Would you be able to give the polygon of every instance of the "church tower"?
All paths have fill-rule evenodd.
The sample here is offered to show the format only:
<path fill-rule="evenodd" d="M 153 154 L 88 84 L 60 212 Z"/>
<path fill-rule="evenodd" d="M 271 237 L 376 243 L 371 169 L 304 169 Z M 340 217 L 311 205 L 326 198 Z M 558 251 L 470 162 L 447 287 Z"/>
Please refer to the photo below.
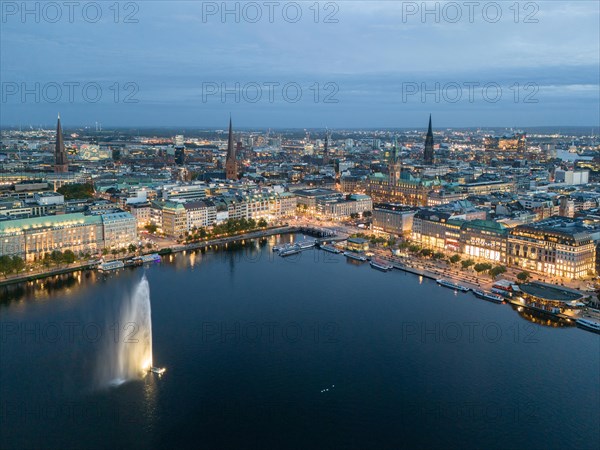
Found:
<path fill-rule="evenodd" d="M 323 161 L 323 165 L 329 165 L 329 132 L 326 128 L 326 133 L 324 145 Z"/>
<path fill-rule="evenodd" d="M 59 113 L 58 118 L 56 135 L 55 150 L 54 154 L 55 160 L 54 173 L 68 173 L 68 160 L 63 138 L 63 136 L 60 118 L 60 114 Z"/>
<path fill-rule="evenodd" d="M 232 122 L 231 116 L 230 115 L 227 152 L 225 168 L 226 170 L 226 178 L 229 180 L 238 180 L 238 164 L 237 159 L 236 150 L 233 139 Z"/>
<path fill-rule="evenodd" d="M 392 153 L 390 158 L 389 169 L 389 184 L 392 186 L 397 186 L 400 180 L 401 176 L 401 162 L 400 153 L 397 142 L 396 138 L 394 138 L 393 143 Z"/>
<path fill-rule="evenodd" d="M 427 165 L 434 165 L 434 143 L 432 129 L 432 123 L 431 114 L 430 114 L 428 130 L 425 141 L 424 156 L 424 163 Z"/>

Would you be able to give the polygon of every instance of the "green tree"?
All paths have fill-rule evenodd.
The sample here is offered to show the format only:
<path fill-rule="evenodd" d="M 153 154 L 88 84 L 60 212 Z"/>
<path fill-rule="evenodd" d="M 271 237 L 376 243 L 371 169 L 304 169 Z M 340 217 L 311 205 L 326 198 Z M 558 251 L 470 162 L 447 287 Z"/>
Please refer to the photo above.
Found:
<path fill-rule="evenodd" d="M 79 183 L 72 184 L 67 184 L 60 187 L 57 192 L 64 195 L 65 200 L 81 199 L 92 198 L 94 197 L 94 188 L 92 183 L 87 183 L 83 184 Z"/>
<path fill-rule="evenodd" d="M 433 251 L 429 249 L 422 249 L 420 252 L 421 255 L 427 257 L 431 256 L 433 253 Z"/>
<path fill-rule="evenodd" d="M 68 249 L 64 251 L 63 255 L 63 259 L 66 264 L 70 264 L 74 262 L 76 258 L 75 259 L 75 255 L 72 250 Z"/>
<path fill-rule="evenodd" d="M 258 222 L 257 224 L 259 228 L 264 228 L 268 226 L 267 221 L 263 218 L 261 218 Z"/>
<path fill-rule="evenodd" d="M 102 251 L 102 255 L 104 255 L 104 256 L 108 255 L 109 251 L 109 249 L 107 248 L 103 248 Z"/>
<path fill-rule="evenodd" d="M 13 261 L 11 257 L 7 255 L 2 255 L 4 256 L 0 256 L 0 272 L 6 276 L 8 274 L 13 271 Z"/>
<path fill-rule="evenodd" d="M 372 212 L 370 211 L 364 211 L 362 215 L 364 217 L 362 218 L 367 218 L 372 216 Z"/>
<path fill-rule="evenodd" d="M 474 270 L 478 273 L 485 272 L 483 271 L 488 271 L 492 268 L 491 264 L 487 263 L 478 263 L 474 265 Z"/>
<path fill-rule="evenodd" d="M 15 273 L 18 273 L 22 271 L 25 267 L 25 261 L 20 256 L 14 255 L 12 258 L 12 268 Z"/>
<path fill-rule="evenodd" d="M 461 262 L 461 265 L 463 269 L 466 269 L 470 267 L 475 264 L 473 260 L 469 259 L 468 259 Z"/>
<path fill-rule="evenodd" d="M 505 266 L 499 265 L 501 266 L 497 266 L 489 270 L 489 274 L 494 278 L 506 272 L 507 270 Z"/>
<path fill-rule="evenodd" d="M 149 233 L 155 233 L 157 230 L 157 225 L 153 223 L 150 223 L 146 225 L 145 228 Z"/>
<path fill-rule="evenodd" d="M 359 218 L 359 214 L 357 213 L 351 213 L 350 216 L 351 219 L 357 219 Z"/>
<path fill-rule="evenodd" d="M 50 257 L 52 261 L 55 265 L 60 265 L 63 261 L 63 254 L 61 251 L 57 250 L 53 250 L 50 255 Z"/>
<path fill-rule="evenodd" d="M 451 263 L 455 264 L 461 261 L 461 256 L 459 254 L 455 254 L 451 256 L 450 259 L 449 259 Z"/>
<path fill-rule="evenodd" d="M 525 271 L 523 271 L 517 274 L 517 279 L 523 282 L 527 281 L 527 280 L 530 276 L 529 272 Z"/>
<path fill-rule="evenodd" d="M 50 253 L 45 253 L 42 259 L 42 262 L 43 266 L 47 268 L 51 266 L 52 262 L 52 259 Z"/>
<path fill-rule="evenodd" d="M 152 249 L 153 248 L 153 244 L 149 242 L 146 244 L 146 248 L 148 249 Z"/>
<path fill-rule="evenodd" d="M 135 253 L 137 249 L 137 246 L 134 244 L 129 244 L 128 249 L 129 252 L 131 253 Z"/>

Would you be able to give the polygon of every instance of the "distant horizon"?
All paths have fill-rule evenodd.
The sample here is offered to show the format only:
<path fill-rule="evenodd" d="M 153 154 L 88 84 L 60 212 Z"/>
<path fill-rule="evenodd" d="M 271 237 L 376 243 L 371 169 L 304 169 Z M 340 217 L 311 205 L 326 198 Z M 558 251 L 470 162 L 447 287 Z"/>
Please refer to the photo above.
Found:
<path fill-rule="evenodd" d="M 115 126 L 102 124 L 102 130 L 95 131 L 95 125 L 71 125 L 61 117 L 62 130 L 85 130 L 101 133 L 111 131 L 134 130 L 163 130 L 168 131 L 172 130 L 189 131 L 227 131 L 227 124 L 215 126 L 189 126 L 175 125 L 171 126 L 161 125 L 154 125 L 135 126 L 123 125 Z M 296 131 L 304 130 L 308 131 L 317 130 L 323 131 L 327 130 L 334 131 L 405 131 L 427 129 L 427 125 L 421 126 L 404 126 L 400 127 L 388 126 L 342 127 L 312 127 L 236 126 L 234 119 L 233 123 L 234 131 L 265 131 L 269 130 Z M 453 130 L 502 129 L 519 131 L 527 131 L 527 129 L 554 129 L 558 131 L 562 128 L 569 129 L 597 129 L 600 133 L 600 124 L 594 125 L 531 125 L 509 126 L 500 125 L 492 126 L 454 126 L 436 125 L 434 119 L 433 124 L 433 131 Z M 0 126 L 0 131 L 22 131 L 51 130 L 56 128 L 56 122 L 52 124 L 46 124 L 21 126 L 17 125 Z"/>

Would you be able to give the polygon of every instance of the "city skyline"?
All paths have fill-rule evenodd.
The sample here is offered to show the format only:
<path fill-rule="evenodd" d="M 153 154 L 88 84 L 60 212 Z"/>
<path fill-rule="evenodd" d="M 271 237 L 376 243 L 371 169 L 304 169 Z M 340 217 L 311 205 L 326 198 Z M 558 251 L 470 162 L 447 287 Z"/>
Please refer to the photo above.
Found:
<path fill-rule="evenodd" d="M 115 448 L 170 448 L 361 449 L 594 449 L 600 441 L 600 25 L 599 0 L 483 1 L 140 1 L 0 1 L 0 366 L 0 449 Z"/>

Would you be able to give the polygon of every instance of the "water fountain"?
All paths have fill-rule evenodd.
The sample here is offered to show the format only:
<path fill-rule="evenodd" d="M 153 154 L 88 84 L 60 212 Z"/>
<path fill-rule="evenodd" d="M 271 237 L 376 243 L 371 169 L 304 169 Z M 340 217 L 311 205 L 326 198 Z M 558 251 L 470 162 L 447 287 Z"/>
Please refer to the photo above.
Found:
<path fill-rule="evenodd" d="M 100 385 L 118 385 L 130 380 L 142 378 L 150 370 L 155 370 L 152 365 L 152 332 L 150 294 L 149 283 L 144 275 L 130 296 L 123 299 L 117 321 L 112 327 L 113 333 L 101 358 L 98 363 L 98 380 Z"/>

